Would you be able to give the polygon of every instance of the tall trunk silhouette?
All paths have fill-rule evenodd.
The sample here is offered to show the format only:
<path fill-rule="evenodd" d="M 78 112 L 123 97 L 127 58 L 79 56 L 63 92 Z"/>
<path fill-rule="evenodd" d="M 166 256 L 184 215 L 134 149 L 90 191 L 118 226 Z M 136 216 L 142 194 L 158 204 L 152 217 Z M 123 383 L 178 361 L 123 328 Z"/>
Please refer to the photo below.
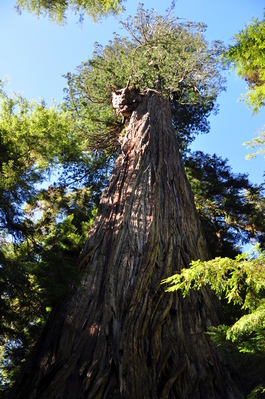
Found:
<path fill-rule="evenodd" d="M 175 134 L 172 127 L 169 103 L 154 91 L 149 91 L 133 104 L 139 105 L 132 114 L 123 142 L 121 153 L 117 160 L 109 183 L 102 196 L 98 213 L 81 256 L 80 265 L 85 271 L 81 285 L 72 296 L 54 312 L 46 326 L 41 343 L 35 353 L 33 361 L 17 383 L 9 398 L 38 399 L 112 399 L 192 399 L 237 398 L 242 397 L 228 371 L 227 366 L 205 333 L 207 327 L 219 322 L 219 303 L 207 288 L 200 293 L 194 292 L 184 299 L 178 292 L 166 293 L 160 281 L 189 265 L 190 261 L 199 258 L 205 261 L 209 256 L 206 243 L 196 211 L 192 192 L 178 150 Z"/>

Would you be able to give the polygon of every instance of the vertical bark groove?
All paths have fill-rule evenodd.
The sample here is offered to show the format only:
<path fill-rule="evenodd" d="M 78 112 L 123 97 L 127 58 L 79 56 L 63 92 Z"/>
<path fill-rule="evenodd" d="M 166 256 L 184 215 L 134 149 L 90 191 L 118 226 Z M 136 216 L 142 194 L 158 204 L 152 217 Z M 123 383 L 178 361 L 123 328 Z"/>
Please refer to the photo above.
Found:
<path fill-rule="evenodd" d="M 165 293 L 165 287 L 160 284 L 162 279 L 189 265 L 192 259 L 208 259 L 208 251 L 194 204 L 193 196 L 181 161 L 171 120 L 169 104 L 158 94 L 149 92 L 132 114 L 121 151 L 108 186 L 103 193 L 98 214 L 82 253 L 80 264 L 85 271 L 81 286 L 70 299 L 61 306 L 48 323 L 44 333 L 44 340 L 31 369 L 23 375 L 24 383 L 18 384 L 10 398 L 47 399 L 204 399 L 232 399 L 241 397 L 228 372 L 225 364 L 205 333 L 207 326 L 218 323 L 218 303 L 210 292 L 193 293 L 185 299 L 178 293 Z"/>

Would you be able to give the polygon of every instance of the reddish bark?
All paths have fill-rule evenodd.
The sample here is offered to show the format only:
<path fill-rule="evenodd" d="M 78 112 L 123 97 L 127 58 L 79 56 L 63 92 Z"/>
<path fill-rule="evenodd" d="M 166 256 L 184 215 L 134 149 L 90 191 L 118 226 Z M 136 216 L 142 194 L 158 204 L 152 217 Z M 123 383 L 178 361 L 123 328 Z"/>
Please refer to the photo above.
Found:
<path fill-rule="evenodd" d="M 35 354 L 34 361 L 15 388 L 10 398 L 81 399 L 130 399 L 232 399 L 241 397 L 228 371 L 227 366 L 205 333 L 207 327 L 218 322 L 219 304 L 211 292 L 193 293 L 185 299 L 178 293 L 166 293 L 160 281 L 190 264 L 191 259 L 208 259 L 207 246 L 195 208 L 193 197 L 178 150 L 175 134 L 172 125 L 169 105 L 159 94 L 150 91 L 142 98 L 142 102 L 132 114 L 121 151 L 108 186 L 102 196 L 98 215 L 91 230 L 80 261 L 81 266 L 85 271 L 81 286 L 70 299 L 54 312 L 45 329 L 42 345 Z"/>

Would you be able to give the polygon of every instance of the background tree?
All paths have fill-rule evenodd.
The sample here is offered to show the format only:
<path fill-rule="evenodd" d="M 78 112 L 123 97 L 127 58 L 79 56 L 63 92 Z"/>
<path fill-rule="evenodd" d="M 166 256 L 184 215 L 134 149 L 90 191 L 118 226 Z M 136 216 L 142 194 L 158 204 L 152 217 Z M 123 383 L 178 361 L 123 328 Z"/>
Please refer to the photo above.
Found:
<path fill-rule="evenodd" d="M 198 152 L 188 153 L 185 158 L 185 168 L 194 194 L 196 207 L 200 216 L 211 254 L 214 257 L 218 256 L 233 257 L 239 254 L 242 246 L 252 241 L 255 245 L 258 241 L 263 248 L 264 244 L 264 190 L 262 185 L 258 187 L 250 183 L 246 174 L 233 174 L 227 160 L 225 160 L 215 155 L 211 156 L 200 151 Z"/>
<path fill-rule="evenodd" d="M 29 102 L 20 96 L 9 97 L 2 89 L 1 96 L 0 123 L 0 140 L 1 144 L 0 161 L 0 217 L 1 235 L 0 264 L 1 316 L 0 340 L 1 348 L 1 389 L 12 383 L 15 373 L 39 335 L 48 314 L 55 304 L 69 293 L 80 277 L 76 267 L 78 255 L 84 245 L 89 227 L 95 215 L 101 187 L 104 183 L 106 162 L 100 173 L 100 162 L 84 151 L 85 142 L 72 132 L 69 126 L 67 115 L 55 106 L 49 109 L 42 103 Z M 66 187 L 65 180 L 67 176 L 62 171 L 68 171 L 78 159 L 83 168 L 84 182 L 80 187 L 80 181 L 76 180 L 74 174 Z M 63 173 L 59 182 L 46 188 L 41 187 L 55 171 L 58 178 Z M 91 176 L 85 174 L 89 164 L 91 174 L 97 161 L 97 173 L 92 189 Z"/>
<path fill-rule="evenodd" d="M 251 139 L 253 140 L 249 141 L 248 141 L 243 144 L 246 145 L 248 149 L 252 149 L 256 147 L 260 147 L 259 148 L 255 153 L 252 153 L 248 154 L 246 158 L 249 159 L 256 157 L 257 155 L 264 154 L 265 150 L 263 147 L 263 146 L 265 142 L 265 133 L 264 128 L 258 130 L 258 136 Z"/>

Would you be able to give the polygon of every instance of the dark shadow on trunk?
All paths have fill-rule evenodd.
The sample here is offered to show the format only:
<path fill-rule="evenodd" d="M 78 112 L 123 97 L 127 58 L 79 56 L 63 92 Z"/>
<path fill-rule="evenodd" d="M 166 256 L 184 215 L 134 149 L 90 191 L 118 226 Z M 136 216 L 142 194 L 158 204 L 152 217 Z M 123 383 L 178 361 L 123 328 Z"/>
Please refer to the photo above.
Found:
<path fill-rule="evenodd" d="M 136 110 L 132 114 L 125 138 L 110 181 L 102 196 L 99 211 L 82 254 L 80 264 L 85 271 L 81 286 L 74 295 L 53 313 L 44 331 L 42 342 L 34 356 L 34 360 L 18 381 L 9 398 L 38 399 L 88 399 L 192 399 L 237 398 L 241 396 L 229 373 L 228 367 L 205 333 L 208 326 L 219 324 L 220 305 L 210 291 L 192 292 L 185 300 L 180 293 L 166 293 L 160 281 L 187 266 L 194 259 L 207 259 L 209 255 L 195 207 L 193 197 L 178 150 L 174 131 L 172 127 L 169 104 L 158 93 L 148 92 Z"/>

